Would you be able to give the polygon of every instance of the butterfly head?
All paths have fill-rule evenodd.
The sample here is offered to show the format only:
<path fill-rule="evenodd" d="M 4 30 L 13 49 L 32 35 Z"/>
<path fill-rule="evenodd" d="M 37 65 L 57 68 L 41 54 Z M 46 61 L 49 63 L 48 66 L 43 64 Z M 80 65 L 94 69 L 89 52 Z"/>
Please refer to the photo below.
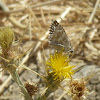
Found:
<path fill-rule="evenodd" d="M 72 49 L 71 48 L 70 53 L 74 53 L 74 50 Z"/>

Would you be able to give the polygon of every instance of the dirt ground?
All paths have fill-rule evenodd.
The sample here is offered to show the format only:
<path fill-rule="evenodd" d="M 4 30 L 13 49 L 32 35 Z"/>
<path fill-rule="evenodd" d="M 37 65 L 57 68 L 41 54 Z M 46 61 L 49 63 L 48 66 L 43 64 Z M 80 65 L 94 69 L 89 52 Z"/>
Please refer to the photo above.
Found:
<path fill-rule="evenodd" d="M 15 40 L 16 42 L 14 43 L 15 47 L 20 40 L 21 40 L 21 42 L 18 48 L 19 48 L 19 54 L 23 54 L 24 52 L 28 51 L 25 56 L 22 57 L 19 62 L 25 64 L 26 66 L 40 74 L 45 76 L 46 71 L 45 70 L 45 59 L 47 59 L 50 57 L 50 53 L 53 49 L 49 47 L 48 38 L 49 32 L 48 32 L 51 22 L 52 24 L 52 20 L 57 20 L 64 29 L 71 42 L 73 50 L 74 50 L 74 54 L 70 62 L 70 64 L 75 65 L 75 69 L 81 69 L 77 71 L 73 77 L 74 78 L 78 79 L 88 77 L 92 75 L 94 75 L 92 77 L 88 79 L 87 84 L 87 88 L 90 94 L 86 96 L 86 100 L 100 100 L 100 4 L 99 0 L 0 0 L 0 27 L 7 27 L 7 26 L 11 27 L 14 31 L 15 35 Z M 22 93 L 21 93 L 19 88 L 16 84 L 11 77 L 8 72 L 4 71 L 0 71 L 0 100 L 24 100 Z M 39 76 L 32 72 L 23 68 L 18 68 L 19 72 L 20 78 L 23 82 L 28 81 L 33 83 L 37 85 L 38 87 L 38 92 L 36 93 L 43 91 L 46 85 L 40 84 L 44 82 L 43 81 Z M 48 100 L 71 100 L 71 98 L 67 95 L 66 95 L 65 91 L 60 88 L 59 88 L 49 96 Z M 32 48 L 31 51 L 27 49 Z M 64 85 L 63 81 L 61 84 Z M 60 96 L 63 95 L 62 97 Z"/>

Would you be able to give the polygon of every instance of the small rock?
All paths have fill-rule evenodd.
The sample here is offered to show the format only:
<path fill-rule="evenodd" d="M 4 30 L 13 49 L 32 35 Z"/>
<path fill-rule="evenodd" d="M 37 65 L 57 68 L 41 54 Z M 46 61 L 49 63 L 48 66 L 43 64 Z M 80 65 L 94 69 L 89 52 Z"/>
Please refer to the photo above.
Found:
<path fill-rule="evenodd" d="M 96 88 L 97 86 L 97 91 L 100 92 L 100 83 L 98 84 L 97 84 Z"/>

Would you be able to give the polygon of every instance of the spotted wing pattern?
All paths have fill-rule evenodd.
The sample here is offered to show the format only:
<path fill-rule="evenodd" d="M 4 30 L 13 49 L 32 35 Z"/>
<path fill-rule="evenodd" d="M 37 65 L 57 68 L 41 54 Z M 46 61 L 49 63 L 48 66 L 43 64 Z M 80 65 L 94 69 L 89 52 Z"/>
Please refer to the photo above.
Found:
<path fill-rule="evenodd" d="M 57 50 L 62 50 L 63 48 L 65 52 L 71 51 L 72 53 L 73 51 L 71 45 L 71 44 L 67 35 L 65 31 L 61 25 L 55 20 L 51 23 L 50 27 L 49 32 L 50 30 L 49 35 L 49 41 L 52 47 Z"/>

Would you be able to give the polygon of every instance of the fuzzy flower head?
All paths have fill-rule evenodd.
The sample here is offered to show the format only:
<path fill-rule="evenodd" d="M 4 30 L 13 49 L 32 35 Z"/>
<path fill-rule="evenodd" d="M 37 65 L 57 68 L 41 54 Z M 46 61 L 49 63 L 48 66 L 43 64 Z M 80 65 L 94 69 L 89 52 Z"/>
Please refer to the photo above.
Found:
<path fill-rule="evenodd" d="M 86 87 L 86 83 L 85 79 L 81 78 L 83 79 L 74 79 L 70 80 L 69 87 L 69 91 L 68 95 L 70 95 L 73 99 L 74 100 L 83 100 L 87 97 L 85 96 L 89 94 L 89 93 Z"/>
<path fill-rule="evenodd" d="M 15 53 L 12 47 L 12 43 L 14 38 L 14 34 L 13 30 L 8 27 L 4 27 L 6 28 L 0 28 L 0 48 L 1 46 L 0 51 L 1 49 L 0 57 L 1 59 L 0 60 L 1 62 L 0 63 L 2 63 L 2 64 L 1 68 L 7 70 L 11 72 L 11 71 L 15 71 L 16 67 L 14 64 L 15 64 L 14 57 Z"/>
<path fill-rule="evenodd" d="M 4 50 L 10 47 L 14 38 L 14 32 L 8 27 L 4 28 L 1 28 L 0 31 L 0 45 L 2 48 Z"/>
<path fill-rule="evenodd" d="M 70 78 L 72 74 L 73 75 L 74 74 L 74 70 L 72 68 L 76 66 L 70 66 L 69 63 L 69 57 L 66 55 L 62 53 L 62 50 L 61 52 L 57 52 L 53 55 L 50 56 L 50 58 L 46 63 L 46 64 L 48 67 L 47 66 L 47 71 L 49 71 L 49 73 L 52 73 L 55 81 L 57 79 L 62 80 L 66 78 Z"/>
<path fill-rule="evenodd" d="M 31 97 L 32 97 L 33 94 L 34 96 L 37 91 L 37 86 L 31 83 L 27 82 L 24 83 L 26 84 L 24 84 L 26 89 Z"/>

